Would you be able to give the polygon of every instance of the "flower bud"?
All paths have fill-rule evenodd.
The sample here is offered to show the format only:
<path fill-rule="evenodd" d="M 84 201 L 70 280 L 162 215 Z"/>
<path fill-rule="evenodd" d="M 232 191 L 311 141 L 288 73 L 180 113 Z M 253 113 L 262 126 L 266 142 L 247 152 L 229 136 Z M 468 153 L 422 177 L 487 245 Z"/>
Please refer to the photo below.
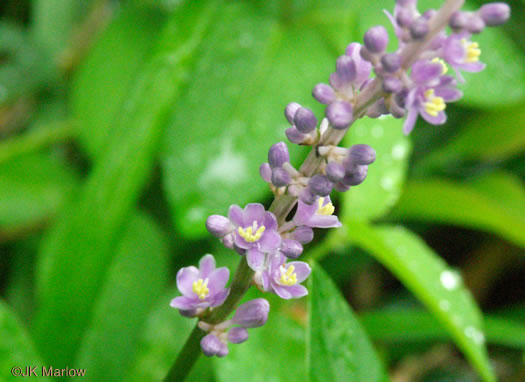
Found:
<path fill-rule="evenodd" d="M 345 85 L 353 81 L 356 77 L 357 72 L 355 63 L 351 57 L 346 55 L 343 55 L 338 58 L 336 62 L 336 70 L 338 77 Z"/>
<path fill-rule="evenodd" d="M 315 194 L 321 196 L 328 196 L 332 190 L 333 184 L 325 175 L 317 174 L 310 178 L 308 184 L 308 188 Z"/>
<path fill-rule="evenodd" d="M 302 189 L 299 195 L 299 199 L 306 204 L 311 205 L 316 202 L 317 198 L 317 195 L 313 193 L 310 189 L 310 188 L 307 187 Z"/>
<path fill-rule="evenodd" d="M 394 77 L 388 77 L 384 79 L 383 84 L 383 90 L 388 93 L 397 93 L 402 90 L 402 84 L 401 82 L 398 78 Z"/>
<path fill-rule="evenodd" d="M 280 167 L 279 168 L 275 168 L 272 170 L 271 183 L 277 187 L 283 187 L 287 185 L 291 182 L 291 177 L 287 171 Z"/>
<path fill-rule="evenodd" d="M 214 236 L 218 238 L 222 238 L 233 230 L 234 228 L 229 219 L 223 216 L 219 215 L 212 215 L 207 218 L 206 223 L 206 227 L 209 232 Z"/>
<path fill-rule="evenodd" d="M 301 133 L 297 130 L 295 126 L 292 127 L 285 130 L 285 134 L 289 141 L 296 144 L 300 144 L 304 142 L 306 135 Z"/>
<path fill-rule="evenodd" d="M 402 27 L 407 27 L 412 23 L 413 19 L 413 13 L 411 10 L 407 9 L 400 9 L 396 17 L 396 22 Z"/>
<path fill-rule="evenodd" d="M 349 150 L 348 156 L 353 163 L 359 165 L 368 165 L 374 162 L 376 158 L 376 154 L 375 150 L 371 147 L 365 144 L 357 144 L 352 146 Z"/>
<path fill-rule="evenodd" d="M 389 53 L 391 54 L 386 54 L 382 56 L 381 61 L 382 66 L 384 70 L 388 73 L 395 73 L 401 66 L 401 58 L 398 54 L 394 53 Z"/>
<path fill-rule="evenodd" d="M 212 334 L 209 334 L 202 338 L 202 339 L 200 343 L 201 348 L 204 354 L 209 357 L 216 355 L 223 349 L 224 345 L 216 336 Z"/>
<path fill-rule="evenodd" d="M 232 249 L 234 249 L 234 239 L 233 235 L 229 234 L 228 234 L 221 239 L 222 244 L 227 248 Z"/>
<path fill-rule="evenodd" d="M 348 127 L 351 123 L 353 119 L 352 107 L 349 103 L 342 101 L 337 101 L 330 104 L 326 109 L 326 114 L 327 118 L 332 126 L 336 129 L 344 129 Z"/>
<path fill-rule="evenodd" d="M 424 17 L 422 16 L 418 18 L 411 24 L 410 29 L 410 33 L 413 39 L 417 39 L 415 40 L 421 39 L 425 37 L 429 31 L 429 29 L 428 20 Z"/>
<path fill-rule="evenodd" d="M 249 336 L 248 332 L 245 328 L 241 327 L 236 327 L 229 330 L 227 338 L 229 342 L 237 344 L 239 344 L 246 341 L 247 340 Z"/>
<path fill-rule="evenodd" d="M 341 182 L 349 186 L 355 186 L 361 184 L 365 179 L 367 175 L 368 167 L 367 165 L 357 165 L 359 166 L 355 166 L 354 170 L 351 172 L 347 172 L 347 173 Z"/>
<path fill-rule="evenodd" d="M 304 134 L 308 134 L 316 128 L 318 121 L 313 112 L 309 109 L 302 107 L 298 109 L 294 117 L 294 123 L 298 131 Z"/>
<path fill-rule="evenodd" d="M 339 181 L 345 176 L 345 172 L 344 167 L 340 164 L 336 162 L 333 161 L 328 163 L 325 170 L 326 175 L 329 180 L 334 183 Z"/>
<path fill-rule="evenodd" d="M 261 177 L 265 182 L 269 183 L 271 182 L 271 178 L 272 172 L 270 167 L 268 163 L 262 163 L 259 168 L 259 172 Z"/>
<path fill-rule="evenodd" d="M 222 345 L 216 355 L 217 357 L 222 358 L 229 354 L 229 350 L 227 346 L 227 345 L 221 342 L 221 346 Z"/>
<path fill-rule="evenodd" d="M 474 34 L 478 34 L 482 32 L 485 27 L 485 23 L 483 19 L 477 15 L 475 14 L 471 14 L 467 21 L 466 28 L 470 33 Z"/>
<path fill-rule="evenodd" d="M 373 53 L 381 53 L 385 50 L 388 43 L 388 34 L 386 30 L 383 26 L 376 26 L 371 28 L 365 33 L 364 38 L 364 44 L 369 51 Z"/>
<path fill-rule="evenodd" d="M 241 326 L 245 328 L 253 328 L 263 326 L 267 320 L 270 306 L 267 300 L 263 298 L 258 298 L 247 302 L 238 307 L 232 320 L 233 323 Z"/>
<path fill-rule="evenodd" d="M 351 187 L 341 182 L 337 182 L 334 186 L 335 190 L 339 192 L 344 192 L 348 191 Z"/>
<path fill-rule="evenodd" d="M 304 245 L 309 243 L 313 240 L 314 234 L 313 230 L 311 227 L 305 226 L 299 226 L 294 230 L 292 234 L 293 238 L 299 242 Z"/>
<path fill-rule="evenodd" d="M 303 247 L 299 241 L 288 239 L 283 239 L 281 243 L 281 252 L 287 257 L 292 259 L 296 259 L 301 255 L 303 251 Z"/>
<path fill-rule="evenodd" d="M 285 109 L 285 116 L 289 123 L 293 125 L 294 118 L 295 114 L 297 111 L 301 106 L 301 105 L 295 102 L 292 102 L 287 105 Z"/>
<path fill-rule="evenodd" d="M 466 13 L 461 11 L 457 11 L 452 14 L 452 15 L 449 20 L 449 26 L 453 29 L 458 30 L 463 29 L 466 25 L 468 18 L 468 17 Z"/>
<path fill-rule="evenodd" d="M 484 22 L 488 26 L 497 26 L 505 23 L 509 19 L 510 15 L 510 7 L 506 3 L 500 2 L 496 2 L 483 5 L 480 9 L 480 15 Z"/>
<path fill-rule="evenodd" d="M 315 86 L 312 92 L 313 97 L 319 102 L 323 104 L 329 104 L 335 100 L 335 95 L 334 91 L 331 86 L 321 83 Z"/>
<path fill-rule="evenodd" d="M 268 153 L 268 160 L 269 166 L 273 169 L 278 167 L 282 167 L 283 164 L 290 161 L 288 150 L 286 144 L 283 142 L 279 142 L 273 145 L 272 145 Z"/>

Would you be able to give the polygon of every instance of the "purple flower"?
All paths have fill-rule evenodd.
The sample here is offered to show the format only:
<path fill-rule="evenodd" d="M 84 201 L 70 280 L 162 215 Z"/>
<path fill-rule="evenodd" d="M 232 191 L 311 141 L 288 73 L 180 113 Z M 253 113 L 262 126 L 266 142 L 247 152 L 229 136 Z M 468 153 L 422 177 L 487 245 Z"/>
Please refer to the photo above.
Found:
<path fill-rule="evenodd" d="M 452 77 L 444 75 L 446 67 L 442 62 L 436 61 L 425 61 L 421 60 L 414 63 L 410 77 L 414 84 L 413 88 L 407 93 L 405 104 L 405 108 L 408 113 L 404 125 L 403 130 L 405 134 L 409 134 L 414 126 L 418 115 L 420 115 L 428 122 L 435 125 L 442 124 L 446 121 L 446 115 L 444 111 L 446 107 L 446 102 L 451 102 L 459 99 L 463 94 L 455 88 L 455 81 Z"/>
<path fill-rule="evenodd" d="M 265 210 L 262 204 L 255 203 L 247 204 L 243 211 L 238 205 L 231 206 L 229 211 L 228 218 L 235 227 L 233 232 L 235 245 L 240 249 L 246 253 L 248 265 L 255 271 L 263 267 L 265 260 L 265 254 L 273 252 L 278 249 L 281 243 L 281 238 L 277 230 L 278 227 L 276 218 L 272 213 Z"/>
<path fill-rule="evenodd" d="M 202 338 L 200 343 L 202 351 L 206 356 L 211 357 L 215 355 L 219 357 L 225 357 L 228 353 L 228 349 L 226 344 L 213 334 L 209 334 Z"/>
<path fill-rule="evenodd" d="M 224 288 L 229 278 L 229 268 L 223 267 L 216 269 L 216 265 L 214 257 L 209 254 L 200 259 L 199 265 L 199 269 L 193 266 L 183 268 L 178 271 L 176 279 L 178 289 L 184 295 L 175 298 L 171 300 L 170 306 L 179 309 L 184 315 L 191 316 L 197 315 L 200 310 L 221 305 L 225 300 L 229 293 L 229 289 Z"/>
<path fill-rule="evenodd" d="M 268 316 L 270 306 L 267 300 L 263 298 L 258 298 L 247 302 L 238 307 L 234 316 L 231 321 L 235 324 L 239 325 L 245 328 L 253 328 L 262 326 L 266 323 Z"/>
<path fill-rule="evenodd" d="M 338 216 L 333 215 L 334 207 L 329 196 L 325 197 L 319 197 L 316 203 L 309 205 L 299 200 L 297 210 L 293 219 L 294 224 L 298 226 L 305 226 L 313 228 L 329 228 L 342 226 L 337 217 Z"/>
<path fill-rule="evenodd" d="M 461 82 L 465 82 L 458 70 L 459 69 L 469 72 L 479 72 L 485 68 L 485 64 L 479 61 L 479 57 L 481 53 L 478 43 L 470 41 L 468 34 L 463 33 L 459 34 L 454 34 L 448 37 L 445 41 L 442 50 L 442 57 L 456 72 L 458 78 Z"/>
<path fill-rule="evenodd" d="M 307 263 L 298 261 L 286 263 L 286 258 L 281 252 L 277 251 L 272 256 L 270 260 L 268 269 L 262 273 L 262 282 L 264 290 L 268 291 L 272 291 L 280 297 L 285 299 L 298 298 L 302 297 L 308 294 L 307 288 L 299 284 L 308 277 L 311 272 L 311 269 Z"/>

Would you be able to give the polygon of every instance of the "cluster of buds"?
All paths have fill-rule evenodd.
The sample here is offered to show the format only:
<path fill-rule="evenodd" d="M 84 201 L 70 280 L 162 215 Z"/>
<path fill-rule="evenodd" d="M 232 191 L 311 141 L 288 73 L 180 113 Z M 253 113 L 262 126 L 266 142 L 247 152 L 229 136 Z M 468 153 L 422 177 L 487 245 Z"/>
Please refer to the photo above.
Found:
<path fill-rule="evenodd" d="M 429 10 L 421 14 L 417 9 L 417 0 L 398 0 L 392 14 L 387 14 L 394 27 L 399 49 L 386 53 L 389 37 L 385 27 L 374 26 L 364 34 L 364 45 L 352 42 L 337 60 L 335 72 L 330 75 L 329 84 L 317 84 L 312 91 L 313 97 L 326 106 L 325 117 L 320 122 L 311 110 L 294 102 L 287 105 L 284 114 L 291 126 L 284 133 L 293 144 L 312 146 L 312 153 L 299 169 L 291 164 L 287 145 L 282 141 L 269 148 L 268 161 L 260 166 L 260 176 L 268 183 L 276 198 L 269 212 L 262 204 L 250 203 L 243 208 L 232 204 L 226 216 L 212 215 L 206 221 L 207 230 L 226 246 L 245 258 L 250 271 L 250 282 L 263 292 L 273 293 L 284 299 L 300 298 L 309 293 L 302 283 L 312 271 L 306 262 L 296 261 L 303 253 L 303 246 L 313 240 L 315 228 L 335 228 L 341 226 L 330 197 L 333 190 L 344 192 L 364 182 L 370 165 L 376 160 L 376 153 L 369 145 L 359 144 L 346 148 L 336 146 L 355 119 L 366 116 L 374 118 L 389 114 L 396 118 L 406 117 L 404 128 L 406 135 L 412 130 L 419 114 L 431 124 L 444 124 L 446 103 L 459 99 L 462 95 L 456 84 L 464 81 L 460 71 L 479 72 L 485 65 L 478 60 L 482 50 L 471 38 L 486 26 L 500 25 L 509 18 L 510 8 L 504 3 L 488 3 L 475 12 L 458 11 L 462 1 L 448 0 L 441 10 Z M 199 269 L 192 267 L 182 268 L 177 275 L 177 286 L 183 295 L 172 300 L 171 305 L 187 317 L 199 317 L 199 328 L 208 333 L 200 342 L 205 355 L 225 356 L 228 352 L 227 343 L 242 343 L 248 338 L 247 328 L 262 326 L 268 317 L 269 305 L 265 299 L 252 300 L 238 307 L 232 319 L 214 324 L 205 321 L 209 314 L 227 299 L 230 290 L 226 286 L 230 272 L 225 268 L 215 269 L 215 261 L 210 254 L 201 259 Z M 447 74 L 450 66 L 456 76 Z M 293 218 L 288 216 L 297 205 Z M 450 35 L 444 30 L 450 25 Z"/>

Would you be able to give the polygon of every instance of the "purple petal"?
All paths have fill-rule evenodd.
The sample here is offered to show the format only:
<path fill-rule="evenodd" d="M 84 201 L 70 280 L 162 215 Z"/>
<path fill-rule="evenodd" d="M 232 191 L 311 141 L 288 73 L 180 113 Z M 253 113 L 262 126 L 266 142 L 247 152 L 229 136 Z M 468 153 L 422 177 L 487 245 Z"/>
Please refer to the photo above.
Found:
<path fill-rule="evenodd" d="M 246 259 L 248 264 L 251 269 L 255 271 L 260 270 L 264 268 L 265 258 L 265 254 L 257 249 L 256 248 L 252 248 L 247 251 L 246 255 Z"/>
<path fill-rule="evenodd" d="M 284 299 L 289 299 L 293 298 L 293 297 L 289 291 L 288 291 L 290 287 L 284 287 L 280 285 L 276 284 L 272 284 L 272 287 L 275 293 L 280 297 Z"/>
<path fill-rule="evenodd" d="M 233 205 L 229 208 L 228 217 L 230 220 L 236 227 L 244 225 L 243 220 L 243 210 L 237 205 Z"/>
<path fill-rule="evenodd" d="M 201 258 L 199 264 L 200 278 L 204 279 L 210 275 L 215 269 L 216 267 L 216 263 L 214 258 L 212 254 L 208 254 Z"/>
<path fill-rule="evenodd" d="M 278 251 L 271 255 L 269 266 L 269 269 L 272 277 L 274 272 L 279 272 L 279 268 L 285 261 L 285 256 L 279 251 Z"/>
<path fill-rule="evenodd" d="M 413 107 L 411 108 L 410 108 L 406 119 L 403 126 L 403 131 L 405 135 L 408 135 L 413 129 L 415 125 L 416 120 L 417 120 L 418 113 L 417 108 Z"/>
<path fill-rule="evenodd" d="M 274 251 L 278 249 L 281 243 L 281 237 L 277 231 L 265 231 L 258 243 L 259 243 L 259 247 L 263 252 L 268 253 L 274 252 Z"/>
<path fill-rule="evenodd" d="M 199 270 L 193 266 L 182 268 L 178 271 L 176 278 L 177 287 L 182 294 L 186 296 L 193 296 L 193 292 L 192 290 L 193 284 L 199 277 Z"/>
<path fill-rule="evenodd" d="M 339 221 L 337 216 L 333 215 L 315 215 L 308 221 L 307 225 L 313 228 L 332 228 L 341 227 L 342 225 Z"/>
<path fill-rule="evenodd" d="M 229 288 L 227 289 L 225 289 L 216 294 L 210 299 L 209 303 L 211 307 L 214 307 L 222 305 L 229 294 L 230 290 Z"/>
<path fill-rule="evenodd" d="M 421 116 L 429 123 L 435 125 L 440 125 L 445 123 L 447 118 L 446 119 L 446 114 L 442 111 L 438 113 L 435 117 L 430 115 L 424 111 L 421 111 Z"/>
<path fill-rule="evenodd" d="M 296 274 L 297 280 L 298 283 L 302 283 L 310 274 L 311 273 L 311 269 L 309 265 L 307 263 L 299 261 L 296 261 L 288 263 L 289 266 L 294 266 L 294 273 Z"/>
<path fill-rule="evenodd" d="M 251 226 L 254 221 L 259 222 L 257 223 L 262 223 L 264 216 L 265 212 L 264 205 L 257 203 L 251 203 L 246 205 L 244 209 L 243 215 L 244 227 Z"/>
<path fill-rule="evenodd" d="M 228 281 L 229 277 L 229 269 L 226 267 L 222 267 L 215 270 L 209 275 L 208 280 L 208 287 L 211 295 L 216 293 L 223 289 Z"/>
<path fill-rule="evenodd" d="M 454 88 L 446 87 L 439 87 L 434 89 L 434 94 L 435 96 L 443 98 L 444 101 L 448 102 L 452 102 L 457 100 L 461 98 L 463 94 L 460 90 Z"/>
<path fill-rule="evenodd" d="M 313 204 L 309 205 L 299 200 L 298 203 L 298 207 L 293 219 L 294 224 L 298 226 L 303 225 L 308 225 L 307 223 L 310 219 L 317 211 L 318 207 L 317 203 L 314 202 Z"/>
<path fill-rule="evenodd" d="M 263 220 L 262 222 L 266 229 L 267 230 L 277 230 L 278 226 L 277 221 L 274 214 L 271 212 L 266 212 L 265 211 Z"/>
<path fill-rule="evenodd" d="M 255 243 L 250 243 L 245 240 L 241 237 L 237 231 L 235 231 L 234 234 L 234 241 L 236 246 L 241 249 L 246 250 L 255 246 Z"/>
<path fill-rule="evenodd" d="M 300 298 L 308 294 L 308 290 L 302 285 L 297 284 L 286 288 L 288 289 L 287 290 L 287 291 L 291 296 L 293 298 Z"/>
<path fill-rule="evenodd" d="M 269 272 L 264 270 L 261 276 L 262 280 L 262 284 L 263 288 L 265 291 L 269 291 L 270 285 L 270 281 Z"/>
<path fill-rule="evenodd" d="M 420 60 L 415 63 L 412 67 L 411 77 L 416 83 L 420 84 L 424 84 L 429 82 L 439 77 L 442 73 L 443 68 L 441 63 L 437 62 L 424 61 Z"/>
<path fill-rule="evenodd" d="M 194 299 L 184 296 L 180 296 L 171 300 L 170 305 L 171 307 L 186 311 L 190 310 L 195 309 L 198 303 Z"/>
<path fill-rule="evenodd" d="M 457 67 L 465 71 L 470 72 L 479 72 L 485 69 L 486 65 L 484 63 L 477 61 L 479 62 L 466 63 L 457 65 Z"/>

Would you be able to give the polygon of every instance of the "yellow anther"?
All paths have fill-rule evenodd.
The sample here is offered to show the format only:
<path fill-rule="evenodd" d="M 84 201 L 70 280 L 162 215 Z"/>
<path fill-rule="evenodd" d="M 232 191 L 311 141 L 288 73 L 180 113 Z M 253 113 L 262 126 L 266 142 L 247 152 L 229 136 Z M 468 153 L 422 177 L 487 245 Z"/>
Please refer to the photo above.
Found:
<path fill-rule="evenodd" d="M 318 200 L 318 208 L 316 212 L 316 214 L 320 215 L 324 215 L 328 216 L 332 215 L 335 210 L 334 205 L 330 202 L 323 206 L 323 205 L 325 198 L 321 197 Z"/>
<path fill-rule="evenodd" d="M 435 97 L 433 89 L 429 89 L 425 91 L 424 95 L 427 101 L 424 104 L 425 110 L 430 116 L 436 117 L 440 111 L 445 110 L 446 104 L 442 97 Z"/>
<path fill-rule="evenodd" d="M 208 295 L 209 294 L 209 290 L 207 287 L 208 282 L 208 278 L 204 279 L 206 280 L 200 279 L 199 279 L 192 284 L 192 291 L 196 294 L 197 294 L 200 300 L 204 300 Z"/>
<path fill-rule="evenodd" d="M 462 39 L 461 42 L 463 46 L 466 51 L 465 60 L 463 60 L 467 63 L 472 63 L 477 62 L 479 61 L 479 57 L 481 54 L 481 49 L 479 48 L 479 44 L 476 42 L 470 42 L 465 39 Z"/>
<path fill-rule="evenodd" d="M 280 280 L 281 284 L 289 286 L 294 286 L 297 282 L 297 276 L 294 272 L 295 269 L 293 265 L 290 265 L 286 270 L 284 266 L 284 265 L 280 267 L 281 274 L 281 278 Z"/>
<path fill-rule="evenodd" d="M 254 221 L 253 225 L 244 229 L 241 227 L 238 228 L 238 232 L 241 237 L 247 242 L 252 243 L 258 241 L 262 236 L 265 230 L 265 226 L 261 225 L 261 226 L 257 228 L 257 223 L 255 222 Z"/>
<path fill-rule="evenodd" d="M 441 64 L 442 66 L 442 75 L 446 74 L 448 71 L 448 67 L 444 60 L 437 57 L 433 59 L 432 58 L 432 62 L 437 62 Z"/>

